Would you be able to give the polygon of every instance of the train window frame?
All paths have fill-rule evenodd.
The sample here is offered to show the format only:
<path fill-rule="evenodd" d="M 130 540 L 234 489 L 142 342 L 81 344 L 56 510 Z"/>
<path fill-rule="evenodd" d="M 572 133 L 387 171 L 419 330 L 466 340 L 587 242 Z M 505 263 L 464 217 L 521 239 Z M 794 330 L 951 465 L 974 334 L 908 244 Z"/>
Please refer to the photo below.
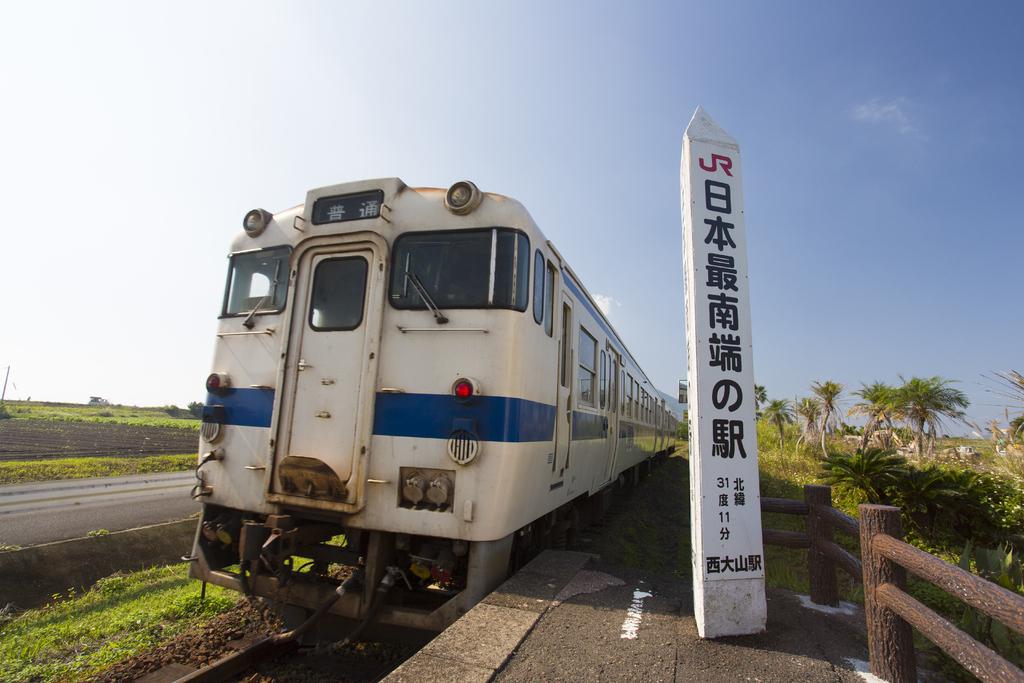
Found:
<path fill-rule="evenodd" d="M 544 301 L 544 328 L 548 337 L 553 337 L 554 325 L 554 317 L 553 315 L 556 291 L 555 282 L 556 266 L 548 259 L 545 275 L 545 289 L 546 295 Z"/>
<path fill-rule="evenodd" d="M 590 407 L 596 407 L 595 387 L 597 376 L 597 340 L 584 326 L 580 324 L 577 360 L 577 380 L 579 388 L 578 403 Z M 589 382 L 589 392 L 584 386 L 584 382 Z M 584 360 L 588 360 L 594 365 L 588 366 Z"/>
<path fill-rule="evenodd" d="M 491 269 L 488 280 L 488 298 L 493 298 L 495 281 L 495 261 L 497 250 L 497 241 L 501 232 L 525 239 L 526 265 L 523 290 L 527 293 L 523 296 L 523 306 L 488 303 L 481 305 L 453 305 L 434 299 L 439 310 L 508 310 L 523 313 L 529 308 L 531 298 L 529 293 L 530 273 L 530 262 L 529 255 L 532 247 L 529 236 L 524 230 L 506 226 L 477 226 L 468 228 L 429 230 L 413 230 L 402 233 L 395 238 L 391 246 L 391 265 L 388 279 L 386 299 L 394 310 L 429 311 L 428 306 L 420 299 L 420 305 L 399 305 L 393 298 L 393 288 L 396 272 L 400 264 L 400 250 L 403 240 L 419 236 L 477 232 L 492 232 Z M 513 253 L 513 272 L 511 288 L 512 301 L 515 301 L 518 290 L 519 261 L 518 256 L 520 250 L 516 249 Z"/>
<path fill-rule="evenodd" d="M 535 322 L 539 325 L 544 322 L 545 304 L 544 296 L 545 290 L 545 258 L 540 249 L 536 249 L 534 258 L 533 287 L 532 297 L 533 315 Z"/>
<path fill-rule="evenodd" d="M 340 332 L 357 330 L 365 319 L 366 299 L 369 270 L 369 261 L 362 255 L 348 255 L 321 259 L 313 269 L 309 291 L 307 322 L 311 330 L 319 332 Z M 325 264 L 342 262 L 347 261 L 361 261 L 363 265 L 362 290 L 359 299 L 359 317 L 352 326 L 319 326 L 313 322 L 316 309 L 313 302 L 317 292 L 317 285 L 321 269 Z"/>
<path fill-rule="evenodd" d="M 563 302 L 562 307 L 562 324 L 559 362 L 560 384 L 563 388 L 570 389 L 571 394 L 571 372 L 569 368 L 571 361 L 571 346 L 572 309 L 568 303 Z"/>
<path fill-rule="evenodd" d="M 628 408 L 626 398 L 626 373 L 624 369 L 620 368 L 619 389 L 619 411 L 621 416 L 627 416 L 628 412 Z"/>
<path fill-rule="evenodd" d="M 615 372 L 616 366 L 615 356 L 609 350 L 609 399 L 610 411 L 614 413 L 618 413 L 618 373 Z"/>
<path fill-rule="evenodd" d="M 246 250 L 231 253 L 228 255 L 229 263 L 223 295 L 221 312 L 217 319 L 223 319 L 239 317 L 270 315 L 277 315 L 284 311 L 287 306 L 288 293 L 290 282 L 291 256 L 294 248 L 290 245 L 277 245 L 270 247 Z M 274 251 L 280 251 L 286 254 L 286 261 L 280 261 L 285 266 L 279 276 L 278 286 L 281 291 L 275 293 L 275 298 L 279 299 L 278 306 L 272 309 L 262 308 L 253 312 L 251 308 L 229 313 L 228 308 L 232 292 L 233 277 L 235 273 L 236 260 Z"/>
<path fill-rule="evenodd" d="M 600 354 L 600 372 L 599 377 L 598 400 L 599 406 L 603 411 L 607 406 L 607 355 L 605 351 L 601 349 Z"/>
<path fill-rule="evenodd" d="M 633 379 L 633 375 L 626 373 L 627 378 L 629 379 L 630 387 L 630 402 L 629 400 L 630 408 L 629 417 L 633 418 L 637 417 L 636 414 L 636 398 L 633 394 L 633 389 L 637 383 Z"/>

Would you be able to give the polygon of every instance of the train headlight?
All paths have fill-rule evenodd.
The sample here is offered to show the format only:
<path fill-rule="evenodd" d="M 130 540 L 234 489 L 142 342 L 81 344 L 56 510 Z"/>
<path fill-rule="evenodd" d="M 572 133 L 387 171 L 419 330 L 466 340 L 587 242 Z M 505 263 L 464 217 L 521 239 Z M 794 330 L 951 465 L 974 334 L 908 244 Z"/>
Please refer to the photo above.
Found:
<path fill-rule="evenodd" d="M 230 379 L 226 373 L 210 373 L 206 380 L 206 388 L 208 392 L 216 394 L 224 393 L 231 385 Z"/>
<path fill-rule="evenodd" d="M 272 214 L 263 209 L 258 208 L 250 211 L 246 214 L 243 220 L 243 228 L 249 237 L 255 237 L 261 234 L 266 228 L 272 218 Z"/>
<path fill-rule="evenodd" d="M 445 197 L 445 206 L 451 212 L 457 215 L 464 215 L 470 213 L 482 202 L 483 196 L 475 184 L 469 181 L 459 181 L 452 185 L 447 191 Z"/>
<path fill-rule="evenodd" d="M 448 477 L 442 474 L 434 477 L 431 481 L 426 493 L 428 500 L 435 505 L 444 505 L 449 504 L 452 486 Z"/>
<path fill-rule="evenodd" d="M 423 501 L 428 484 L 427 480 L 420 473 L 415 473 L 404 480 L 402 492 L 405 500 L 417 505 Z"/>

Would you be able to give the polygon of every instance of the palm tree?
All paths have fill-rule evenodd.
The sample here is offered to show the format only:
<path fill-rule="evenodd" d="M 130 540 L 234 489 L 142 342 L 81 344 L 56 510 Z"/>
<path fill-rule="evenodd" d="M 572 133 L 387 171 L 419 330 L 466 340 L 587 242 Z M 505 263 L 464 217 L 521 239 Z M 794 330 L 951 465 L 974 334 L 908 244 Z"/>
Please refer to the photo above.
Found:
<path fill-rule="evenodd" d="M 784 424 L 791 424 L 794 420 L 794 412 L 791 402 L 785 399 L 776 399 L 768 402 L 766 408 L 762 413 L 761 417 L 775 425 L 779 432 L 780 440 L 780 452 L 784 447 Z"/>
<path fill-rule="evenodd" d="M 837 401 L 844 388 L 841 384 L 828 380 L 823 382 L 815 381 L 810 388 L 820 402 L 821 414 L 820 429 L 821 445 L 823 457 L 828 457 L 825 443 L 827 430 L 830 423 L 834 422 L 838 414 Z"/>
<path fill-rule="evenodd" d="M 830 485 L 843 485 L 861 491 L 870 503 L 887 502 L 887 491 L 906 475 L 906 460 L 890 450 L 871 448 L 850 454 L 837 452 L 828 455 L 822 465 L 824 472 L 821 480 Z"/>
<path fill-rule="evenodd" d="M 1009 422 L 1009 429 L 1011 436 L 1011 440 L 1015 440 L 1021 437 L 1024 432 L 1024 414 L 1019 415 Z"/>
<path fill-rule="evenodd" d="M 817 427 L 821 411 L 820 404 L 814 399 L 807 396 L 796 401 L 795 412 L 802 422 L 801 427 L 801 435 L 798 440 L 798 444 L 806 438 L 815 438 Z"/>
<path fill-rule="evenodd" d="M 926 427 L 930 430 L 932 437 L 936 436 L 943 423 L 943 418 L 962 420 L 965 416 L 964 410 L 970 403 L 965 393 L 949 385 L 952 381 L 936 376 L 929 378 L 912 377 L 909 381 L 902 378 L 903 384 L 895 391 L 896 411 L 901 418 L 906 421 L 915 434 L 917 455 L 922 456 L 924 449 Z"/>
<path fill-rule="evenodd" d="M 762 385 L 754 384 L 754 395 L 756 416 L 759 420 L 761 416 L 761 407 L 768 401 L 767 397 L 766 388 Z"/>
<path fill-rule="evenodd" d="M 875 382 L 870 385 L 862 385 L 861 389 L 853 392 L 854 396 L 859 396 L 862 400 L 854 405 L 848 412 L 849 415 L 861 415 L 866 417 L 867 421 L 863 429 L 861 443 L 861 450 L 866 449 L 872 435 L 882 424 L 886 424 L 891 428 L 895 407 L 894 388 L 882 382 Z"/>

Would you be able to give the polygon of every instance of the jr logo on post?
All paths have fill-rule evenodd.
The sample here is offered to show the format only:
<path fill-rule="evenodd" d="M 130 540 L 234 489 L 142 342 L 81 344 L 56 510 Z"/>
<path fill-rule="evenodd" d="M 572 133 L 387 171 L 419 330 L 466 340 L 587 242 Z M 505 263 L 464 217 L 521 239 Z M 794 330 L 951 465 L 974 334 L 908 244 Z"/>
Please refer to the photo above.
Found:
<path fill-rule="evenodd" d="M 689 391 L 691 514 L 695 616 L 701 638 L 759 633 L 765 629 L 766 609 L 757 453 L 757 442 L 746 248 L 739 151 L 738 143 L 698 107 L 684 134 L 681 170 L 681 203 L 683 227 L 687 352 Z"/>

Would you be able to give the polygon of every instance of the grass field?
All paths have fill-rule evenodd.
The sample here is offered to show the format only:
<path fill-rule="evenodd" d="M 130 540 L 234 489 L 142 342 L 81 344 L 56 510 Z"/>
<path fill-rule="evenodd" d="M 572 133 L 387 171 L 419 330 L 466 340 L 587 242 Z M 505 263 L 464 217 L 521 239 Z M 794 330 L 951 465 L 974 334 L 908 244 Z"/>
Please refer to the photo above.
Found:
<path fill-rule="evenodd" d="M 77 404 L 19 401 L 8 401 L 3 404 L 11 419 L 24 419 L 45 420 L 61 422 L 87 422 L 162 427 L 171 427 L 183 429 L 198 430 L 200 421 L 184 410 L 174 406 L 152 407 L 123 406 L 119 405 L 101 406 L 93 406 Z"/>
<path fill-rule="evenodd" d="M 229 609 L 239 600 L 237 593 L 212 586 L 208 587 L 205 601 L 200 601 L 200 584 L 187 577 L 187 565 L 179 564 L 123 575 L 117 575 L 101 580 L 89 591 L 79 596 L 69 595 L 44 608 L 28 611 L 16 617 L 0 613 L 0 680 L 13 682 L 46 681 L 79 681 L 118 661 L 166 641 L 185 630 Z"/>
<path fill-rule="evenodd" d="M 91 457 L 30 460 L 0 461 L 0 486 L 50 480 L 98 477 L 108 477 L 165 472 L 188 471 L 196 466 L 197 456 L 193 453 L 185 454 L 146 456 L 129 458 L 121 457 Z"/>

